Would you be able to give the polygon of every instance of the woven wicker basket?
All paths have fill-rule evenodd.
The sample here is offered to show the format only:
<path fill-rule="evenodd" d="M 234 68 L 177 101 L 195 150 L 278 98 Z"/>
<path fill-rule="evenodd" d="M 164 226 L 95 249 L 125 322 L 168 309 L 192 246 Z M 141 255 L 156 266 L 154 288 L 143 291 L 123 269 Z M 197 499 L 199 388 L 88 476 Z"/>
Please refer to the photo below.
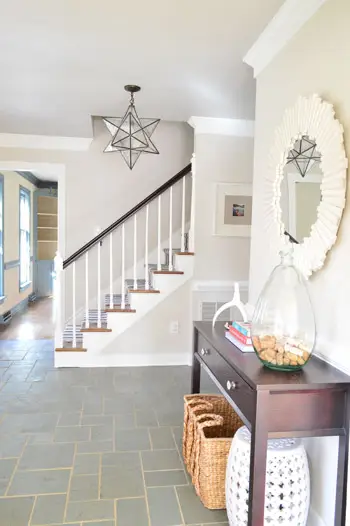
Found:
<path fill-rule="evenodd" d="M 210 509 L 221 509 L 225 508 L 225 478 L 227 461 L 232 439 L 235 433 L 243 424 L 243 422 L 224 398 L 220 396 L 220 400 L 212 400 L 214 417 L 212 414 L 202 414 L 196 423 L 195 442 L 192 451 L 193 464 L 192 465 L 192 481 L 195 487 L 196 491 L 204 506 Z"/>
<path fill-rule="evenodd" d="M 195 431 L 196 433 L 195 418 L 205 413 L 214 413 L 213 401 L 222 398 L 218 395 L 214 395 L 197 394 L 193 395 L 184 395 L 184 417 L 183 440 L 183 457 L 189 474 L 192 475 L 192 468 L 194 460 L 193 449 L 195 441 Z"/>

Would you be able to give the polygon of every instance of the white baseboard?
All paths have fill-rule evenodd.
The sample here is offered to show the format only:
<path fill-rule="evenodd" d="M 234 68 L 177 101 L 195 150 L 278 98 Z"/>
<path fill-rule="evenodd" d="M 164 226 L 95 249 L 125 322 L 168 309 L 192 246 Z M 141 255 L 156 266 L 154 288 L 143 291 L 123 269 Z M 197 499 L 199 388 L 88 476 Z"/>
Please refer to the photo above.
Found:
<path fill-rule="evenodd" d="M 307 526 L 326 526 L 326 525 L 319 515 L 315 512 L 313 508 L 310 508 L 309 515 L 308 519 Z"/>
<path fill-rule="evenodd" d="M 55 367 L 129 367 L 152 366 L 158 366 L 191 365 L 191 360 L 192 356 L 188 353 L 183 353 L 157 354 L 153 353 L 135 354 L 130 353 L 126 354 L 90 354 L 88 350 L 86 353 L 78 352 L 55 352 Z"/>

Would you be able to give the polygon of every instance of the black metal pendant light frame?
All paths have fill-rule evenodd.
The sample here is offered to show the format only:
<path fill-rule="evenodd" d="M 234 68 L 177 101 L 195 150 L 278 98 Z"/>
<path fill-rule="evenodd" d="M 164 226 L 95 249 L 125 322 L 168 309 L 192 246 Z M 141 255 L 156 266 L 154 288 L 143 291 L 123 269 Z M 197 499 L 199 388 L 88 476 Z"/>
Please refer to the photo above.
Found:
<path fill-rule="evenodd" d="M 134 93 L 138 92 L 141 88 L 135 85 L 127 85 L 123 88 L 131 94 L 128 108 L 122 118 L 112 117 L 103 117 L 103 120 L 112 137 L 110 141 L 103 152 L 119 152 L 131 170 L 142 153 L 153 154 L 160 154 L 152 140 L 151 137 L 160 121 L 160 119 L 144 118 L 140 118 L 137 113 L 134 100 Z"/>

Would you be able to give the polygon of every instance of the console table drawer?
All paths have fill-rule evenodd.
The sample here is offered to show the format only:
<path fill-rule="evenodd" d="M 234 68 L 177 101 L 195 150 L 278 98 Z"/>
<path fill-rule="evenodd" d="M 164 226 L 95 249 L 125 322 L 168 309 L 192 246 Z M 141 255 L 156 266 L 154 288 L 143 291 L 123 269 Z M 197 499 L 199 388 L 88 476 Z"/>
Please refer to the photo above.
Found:
<path fill-rule="evenodd" d="M 226 392 L 234 403 L 239 413 L 243 415 L 248 422 L 252 423 L 255 413 L 255 395 L 253 390 L 243 379 L 209 343 L 199 334 L 197 352 L 201 359 L 207 366 L 215 377 L 222 391 Z"/>

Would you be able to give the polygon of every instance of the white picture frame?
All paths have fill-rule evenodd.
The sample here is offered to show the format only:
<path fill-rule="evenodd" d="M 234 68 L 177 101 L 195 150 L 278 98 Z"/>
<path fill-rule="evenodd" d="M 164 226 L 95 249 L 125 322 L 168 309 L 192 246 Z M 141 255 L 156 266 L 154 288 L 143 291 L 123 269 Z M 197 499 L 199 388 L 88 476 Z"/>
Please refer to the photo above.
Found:
<path fill-rule="evenodd" d="M 282 220 L 281 197 L 281 184 L 284 177 L 284 169 L 289 151 L 293 146 L 303 135 L 307 135 L 316 141 L 318 151 L 321 155 L 320 167 L 323 174 L 321 186 L 321 192 L 322 198 L 317 210 L 317 219 L 311 229 L 310 236 L 304 239 L 302 243 L 294 245 L 294 263 L 306 278 L 310 277 L 312 273 L 322 268 L 328 252 L 336 242 L 338 230 L 345 204 L 348 161 L 344 147 L 343 127 L 335 117 L 333 105 L 323 100 L 316 94 L 309 97 L 299 97 L 294 106 L 286 110 L 281 123 L 275 132 L 275 140 L 270 153 L 269 168 L 265 183 L 266 194 L 265 223 L 270 233 L 269 238 L 272 248 L 278 253 L 286 243 L 285 228 Z"/>
<path fill-rule="evenodd" d="M 216 183 L 213 188 L 214 200 L 214 218 L 213 235 L 218 236 L 223 236 L 250 237 L 251 233 L 252 192 L 252 184 L 248 183 Z M 241 205 L 243 212 L 242 216 L 232 216 L 232 225 L 227 220 L 227 206 L 230 206 L 230 198 L 233 204 L 239 197 L 243 197 L 244 204 Z M 243 223 L 247 220 L 242 218 L 247 210 L 248 224 L 238 224 Z M 234 207 L 240 207 L 240 205 L 237 201 L 237 205 L 231 205 Z M 235 220 L 234 217 L 237 217 L 236 224 L 234 224 Z"/>

